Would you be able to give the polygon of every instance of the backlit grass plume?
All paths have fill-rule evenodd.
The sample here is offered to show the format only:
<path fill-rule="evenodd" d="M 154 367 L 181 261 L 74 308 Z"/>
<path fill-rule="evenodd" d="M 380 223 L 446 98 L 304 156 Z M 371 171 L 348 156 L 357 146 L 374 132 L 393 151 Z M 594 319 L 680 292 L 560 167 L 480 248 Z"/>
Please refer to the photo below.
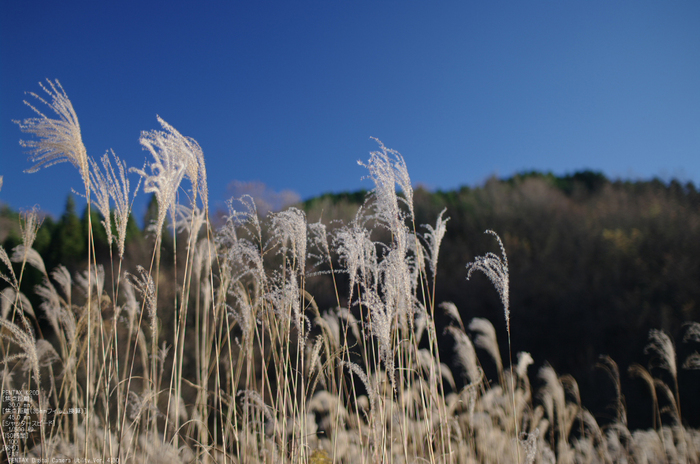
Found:
<path fill-rule="evenodd" d="M 106 152 L 101 159 L 102 169 L 91 157 L 89 160 L 91 168 L 90 177 L 94 198 L 93 202 L 98 208 L 104 219 L 102 223 L 107 235 L 107 240 L 111 245 L 113 238 L 111 222 L 110 198 L 114 203 L 114 221 L 117 234 L 116 240 L 120 257 L 123 257 L 127 225 L 131 207 L 129 200 L 130 192 L 130 183 L 126 175 L 126 164 L 111 151 L 116 167 L 116 172 Z"/>
<path fill-rule="evenodd" d="M 468 274 L 466 279 L 469 279 L 474 271 L 478 270 L 484 273 L 496 288 L 499 294 L 503 306 L 507 329 L 510 334 L 509 284 L 509 280 L 508 261 L 503 244 L 498 234 L 491 230 L 487 230 L 485 233 L 493 235 L 498 241 L 502 254 L 502 258 L 491 252 L 481 257 L 476 257 L 474 261 L 467 264 Z"/>
<path fill-rule="evenodd" d="M 131 169 L 144 178 L 144 192 L 155 194 L 159 205 L 156 230 L 161 231 L 167 212 L 170 211 L 175 223 L 176 193 L 184 177 L 188 177 L 192 185 L 192 203 L 196 201 L 198 192 L 205 209 L 208 209 L 208 191 L 203 154 L 200 146 L 192 139 L 181 134 L 158 116 L 158 121 L 165 130 L 143 132 L 140 138 L 140 142 L 144 148 L 150 152 L 154 160 L 149 166 L 150 174 L 135 168 Z"/>
<path fill-rule="evenodd" d="M 41 83 L 39 84 L 50 98 L 50 102 L 35 93 L 31 92 L 29 94 L 52 110 L 59 118 L 53 119 L 47 116 L 33 105 L 25 100 L 25 104 L 31 108 L 39 117 L 25 119 L 21 121 L 15 121 L 23 132 L 37 136 L 35 140 L 23 140 L 19 143 L 29 150 L 29 159 L 34 165 L 25 171 L 31 173 L 37 171 L 41 168 L 64 162 L 69 162 L 79 169 L 87 192 L 89 181 L 89 168 L 86 150 L 83 144 L 78 119 L 71 102 L 57 79 L 54 83 L 47 79 L 48 87 Z"/>

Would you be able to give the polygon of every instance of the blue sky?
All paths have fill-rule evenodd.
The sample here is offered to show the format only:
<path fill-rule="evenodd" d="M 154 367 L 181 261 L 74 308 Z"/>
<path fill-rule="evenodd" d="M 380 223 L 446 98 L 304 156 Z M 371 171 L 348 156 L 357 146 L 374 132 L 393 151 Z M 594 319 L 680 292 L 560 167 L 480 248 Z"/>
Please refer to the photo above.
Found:
<path fill-rule="evenodd" d="M 17 141 L 26 137 L 12 121 L 34 116 L 22 102 L 26 91 L 40 92 L 38 81 L 58 78 L 75 106 L 88 154 L 97 159 L 110 147 L 131 166 L 141 167 L 147 156 L 137 141 L 142 130 L 158 129 L 157 115 L 201 144 L 207 161 L 211 203 L 222 207 L 230 181 L 259 181 L 276 190 L 294 190 L 304 199 L 324 192 L 370 188 L 356 160 L 366 160 L 376 137 L 405 156 L 413 182 L 435 190 L 477 185 L 493 174 L 504 177 L 530 168 L 562 174 L 588 168 L 601 171 L 612 178 L 675 178 L 700 184 L 700 1 L 530 1 L 496 2 L 355 1 L 141 2 L 119 1 L 52 2 L 0 1 L 0 175 L 5 176 L 0 199 L 16 209 L 36 205 L 59 216 L 69 191 L 83 188 L 77 170 L 66 163 L 30 175 L 22 172 L 31 166 Z M 142 215 L 143 203 L 137 203 L 135 214 Z"/>

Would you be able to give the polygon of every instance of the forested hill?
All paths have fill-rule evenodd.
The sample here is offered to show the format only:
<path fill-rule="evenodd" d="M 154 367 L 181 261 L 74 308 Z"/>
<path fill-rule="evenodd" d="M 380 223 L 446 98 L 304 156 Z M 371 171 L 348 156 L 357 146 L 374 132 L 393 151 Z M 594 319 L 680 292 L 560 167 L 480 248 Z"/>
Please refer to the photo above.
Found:
<path fill-rule="evenodd" d="M 482 273 L 476 274 L 467 282 L 465 264 L 489 251 L 499 253 L 497 242 L 483 231 L 491 228 L 502 237 L 508 256 L 510 275 L 510 299 L 513 352 L 529 351 L 537 361 L 547 361 L 559 372 L 573 374 L 580 384 L 584 402 L 603 411 L 614 394 L 612 383 L 602 369 L 595 369 L 601 355 L 609 355 L 620 364 L 624 392 L 632 404 L 645 406 L 629 408 L 630 423 L 647 425 L 652 404 L 643 381 L 628 377 L 626 370 L 633 361 L 647 366 L 651 358 L 644 353 L 650 329 L 663 329 L 676 341 L 680 383 L 696 393 L 700 387 L 700 372 L 680 369 L 682 361 L 695 347 L 682 342 L 685 321 L 700 321 L 700 194 L 692 183 L 652 181 L 610 181 L 601 174 L 587 171 L 561 177 L 532 171 L 503 180 L 492 178 L 479 187 L 432 193 L 419 188 L 413 193 L 417 224 L 432 224 L 443 207 L 450 219 L 440 253 L 436 301 L 452 301 L 457 305 L 465 322 L 474 317 L 488 317 L 497 328 L 502 352 L 507 352 L 504 316 L 498 294 Z M 324 209 L 324 217 L 332 217 L 335 211 L 353 211 L 345 203 L 360 201 L 360 195 L 325 195 L 305 202 L 311 221 Z M 682 406 L 695 413 L 696 427 L 700 418 L 700 405 L 695 394 L 680 395 Z"/>
<path fill-rule="evenodd" d="M 547 361 L 561 374 L 572 374 L 578 380 L 584 402 L 601 412 L 614 395 L 612 382 L 596 365 L 600 355 L 609 355 L 620 365 L 624 393 L 642 407 L 629 408 L 630 425 L 645 425 L 651 414 L 651 401 L 643 381 L 628 377 L 625 369 L 635 361 L 647 366 L 650 360 L 644 352 L 650 328 L 665 330 L 675 341 L 680 365 L 693 347 L 682 341 L 684 322 L 700 320 L 700 194 L 691 183 L 648 181 L 611 181 L 598 173 L 587 171 L 561 177 L 534 172 L 524 173 L 504 180 L 492 178 L 479 187 L 433 192 L 418 188 L 413 193 L 418 232 L 427 230 L 419 224 L 433 224 L 443 208 L 450 219 L 439 257 L 436 302 L 451 301 L 458 307 L 466 324 L 472 317 L 487 317 L 496 326 L 503 354 L 507 352 L 504 316 L 497 292 L 482 274 L 476 274 L 467 282 L 465 264 L 489 251 L 499 253 L 497 242 L 483 231 L 490 229 L 501 235 L 508 257 L 510 276 L 510 299 L 513 354 L 528 350 L 536 361 Z M 84 264 L 74 260 L 88 255 L 71 247 L 84 247 L 87 215 L 78 216 L 70 199 L 65 214 L 57 220 L 46 219 L 34 246 L 46 259 L 47 269 L 60 263 L 74 269 Z M 367 192 L 322 195 L 303 202 L 309 221 L 351 221 Z M 700 414 L 697 396 L 682 392 L 700 385 L 698 371 L 678 370 L 684 417 L 698 427 Z M 12 221 L 14 213 L 5 208 L 0 217 L 0 236 L 7 250 L 19 242 Z M 322 308 L 337 305 L 331 285 L 325 292 L 321 285 L 311 291 Z M 131 253 L 143 253 L 144 234 L 133 220 L 130 226 Z M 495 367 L 488 365 L 488 356 L 480 356 L 487 374 L 492 376 Z M 108 248 L 96 237 L 98 255 L 108 253 Z M 654 374 L 663 377 L 663 371 L 655 369 Z M 101 219 L 94 214 L 93 223 Z"/>

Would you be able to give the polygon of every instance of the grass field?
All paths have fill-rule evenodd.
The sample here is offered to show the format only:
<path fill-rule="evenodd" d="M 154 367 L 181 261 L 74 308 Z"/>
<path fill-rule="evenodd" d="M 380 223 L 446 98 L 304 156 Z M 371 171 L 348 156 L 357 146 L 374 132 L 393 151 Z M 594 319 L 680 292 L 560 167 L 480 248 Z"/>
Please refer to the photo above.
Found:
<path fill-rule="evenodd" d="M 102 227 L 113 247 L 109 262 L 96 262 L 94 250 L 88 254 L 88 267 L 75 275 L 62 266 L 49 270 L 32 246 L 41 222 L 35 209 L 21 214 L 22 244 L 11 250 L 0 249 L 2 319 L 3 460 L 16 463 L 25 458 L 53 462 L 208 462 L 415 463 L 630 462 L 700 462 L 700 431 L 683 426 L 680 396 L 677 380 L 678 369 L 700 369 L 700 354 L 677 360 L 672 338 L 660 331 L 650 332 L 648 351 L 673 381 L 665 383 L 637 364 L 630 371 L 649 387 L 655 425 L 649 430 L 629 430 L 620 385 L 620 371 L 612 358 L 600 359 L 618 393 L 609 400 L 616 418 L 603 428 L 582 404 L 575 379 L 546 366 L 529 373 L 533 358 L 526 352 L 500 354 L 497 331 L 510 338 L 510 306 L 507 250 L 493 231 L 493 250 L 466 264 L 470 275 L 483 272 L 493 284 L 503 305 L 503 326 L 496 328 L 486 319 L 463 320 L 453 303 L 434 301 L 441 242 L 449 223 L 444 211 L 431 225 L 415 224 L 411 181 L 402 156 L 380 143 L 364 166 L 375 186 L 350 224 L 308 223 L 304 212 L 294 207 L 260 217 L 250 196 L 231 200 L 225 224 L 216 230 L 210 225 L 205 161 L 200 146 L 159 118 L 162 129 L 142 133 L 140 141 L 151 157 L 143 169 L 130 169 L 113 153 L 96 160 L 86 154 L 73 106 L 58 82 L 49 82 L 33 102 L 49 108 L 36 108 L 37 117 L 18 122 L 22 131 L 34 137 L 24 142 L 35 170 L 59 162 L 71 162 L 81 173 L 87 205 L 100 211 L 102 224 L 90 223 L 89 249 L 93 250 L 92 232 Z M 154 243 L 150 260 L 125 270 L 126 228 L 138 176 L 142 191 L 156 196 L 159 211 L 152 227 Z M 33 290 L 43 303 L 35 309 L 20 289 L 27 266 L 42 272 L 45 282 Z M 338 305 L 319 309 L 308 283 L 320 277 L 333 289 Z M 700 323 L 687 324 L 684 343 L 700 343 Z M 486 380 L 481 362 L 496 365 L 497 377 Z M 435 325 L 438 313 L 448 315 L 445 327 Z M 536 392 L 531 388 L 531 376 L 543 385 Z M 477 359 L 476 348 L 488 354 L 488 359 Z M 42 333 L 40 319 L 51 328 Z"/>

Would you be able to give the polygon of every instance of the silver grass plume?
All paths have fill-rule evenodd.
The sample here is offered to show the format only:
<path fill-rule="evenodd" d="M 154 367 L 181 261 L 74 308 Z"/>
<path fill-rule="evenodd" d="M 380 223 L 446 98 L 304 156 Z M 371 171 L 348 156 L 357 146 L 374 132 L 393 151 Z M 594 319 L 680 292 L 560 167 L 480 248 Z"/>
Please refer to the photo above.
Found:
<path fill-rule="evenodd" d="M 359 323 L 352 313 L 346 308 L 337 308 L 337 312 L 339 319 L 343 319 L 345 321 L 343 326 L 345 331 L 348 327 L 351 329 L 352 333 L 356 340 L 360 340 L 360 336 Z"/>
<path fill-rule="evenodd" d="M 443 309 L 448 316 L 456 322 L 458 323 L 463 332 L 466 332 L 465 328 L 460 315 L 458 309 L 454 303 L 450 302 L 444 302 L 440 303 L 439 307 Z"/>
<path fill-rule="evenodd" d="M 158 131 L 142 132 L 140 142 L 144 148 L 150 152 L 155 161 L 149 165 L 151 175 L 142 170 L 130 168 L 144 178 L 144 192 L 155 194 L 159 206 L 156 227 L 157 234 L 161 232 L 168 210 L 174 220 L 175 215 L 176 195 L 181 182 L 186 175 L 193 185 L 193 202 L 198 192 L 206 211 L 208 204 L 208 194 L 203 156 L 201 148 L 193 139 L 185 137 L 158 116 L 158 120 L 165 131 Z"/>
<path fill-rule="evenodd" d="M 439 215 L 436 222 L 435 228 L 428 224 L 422 226 L 429 230 L 424 237 L 427 244 L 427 248 L 430 260 L 430 268 L 433 276 L 435 276 L 437 271 L 438 258 L 440 246 L 446 232 L 446 223 L 451 219 L 447 218 L 443 219 L 443 216 L 447 209 L 448 208 L 444 208 Z"/>
<path fill-rule="evenodd" d="M 173 225 L 178 232 L 187 232 L 188 236 L 193 244 L 196 240 L 202 227 L 206 220 L 206 215 L 204 210 L 201 210 L 195 205 L 191 208 L 184 205 L 176 205 Z"/>
<path fill-rule="evenodd" d="M 31 209 L 20 213 L 20 227 L 22 235 L 22 243 L 27 249 L 31 248 L 36 238 L 37 233 L 44 219 L 39 219 L 38 214 L 38 209 L 36 206 Z"/>
<path fill-rule="evenodd" d="M 341 360 L 340 363 L 341 366 L 346 368 L 354 374 L 359 377 L 364 385 L 367 392 L 369 398 L 370 408 L 370 416 L 375 410 L 376 404 L 377 394 L 370 381 L 367 375 L 359 365 L 353 362 L 349 361 L 345 361 Z"/>
<path fill-rule="evenodd" d="M 478 365 L 478 361 L 472 342 L 466 334 L 460 330 L 450 325 L 446 330 L 453 338 L 455 342 L 454 349 L 457 363 L 463 368 L 470 383 L 475 383 L 480 381 L 482 376 L 482 372 Z"/>
<path fill-rule="evenodd" d="M 686 324 L 688 328 L 683 338 L 683 342 L 690 342 L 688 341 L 700 342 L 700 323 L 694 322 L 690 322 Z M 700 355 L 697 351 L 689 355 L 682 367 L 685 369 L 700 370 Z"/>
<path fill-rule="evenodd" d="M 534 464 L 537 453 L 537 443 L 540 433 L 539 429 L 537 427 L 534 431 L 528 434 L 528 433 L 523 432 L 518 440 L 519 444 L 525 448 L 526 453 L 525 464 Z"/>
<path fill-rule="evenodd" d="M 13 307 L 16 298 L 16 294 L 14 288 L 8 287 L 0 291 L 0 315 L 3 319 L 7 319 L 10 312 Z"/>
<path fill-rule="evenodd" d="M 355 286 L 358 281 L 358 275 L 364 275 L 364 277 L 369 277 L 366 272 L 375 269 L 376 259 L 376 249 L 374 244 L 369 237 L 369 232 L 359 224 L 357 215 L 351 226 L 347 226 L 336 230 L 333 242 L 333 246 L 338 254 L 340 263 L 349 276 L 349 301 L 351 301 L 355 290 Z"/>
<path fill-rule="evenodd" d="M 26 359 L 29 363 L 30 368 L 33 374 L 37 387 L 40 383 L 39 360 L 38 356 L 35 337 L 31 330 L 25 331 L 21 329 L 15 324 L 3 318 L 0 318 L 0 329 L 6 329 L 7 331 L 0 330 L 0 337 L 1 337 L 19 346 L 23 352 L 12 356 L 5 356 L 4 363 L 17 359 Z"/>
<path fill-rule="evenodd" d="M 555 424 L 555 418 L 558 424 L 559 438 L 562 442 L 566 440 L 565 432 L 564 428 L 566 411 L 566 400 L 564 386 L 555 371 L 548 363 L 539 370 L 539 378 L 545 382 L 540 391 L 541 397 L 551 424 Z"/>
<path fill-rule="evenodd" d="M 700 323 L 696 322 L 689 322 L 683 325 L 688 327 L 687 328 L 686 332 L 683 338 L 683 342 L 690 342 L 688 341 L 700 342 Z"/>
<path fill-rule="evenodd" d="M 0 273 L 0 279 L 5 281 L 14 288 L 18 288 L 19 286 L 11 261 L 5 249 L 0 245 L 0 259 L 5 265 L 9 271 L 9 276 L 1 272 Z"/>
<path fill-rule="evenodd" d="M 262 250 L 248 239 L 239 236 L 239 228 L 251 235 L 261 240 L 262 232 L 255 204 L 253 198 L 247 194 L 236 200 L 244 205 L 245 211 L 239 211 L 234 208 L 234 198 L 227 201 L 229 214 L 224 225 L 219 228 L 216 238 L 217 248 L 224 258 L 233 273 L 231 282 L 235 282 L 243 278 L 247 275 L 251 275 L 261 286 L 265 286 L 266 278 L 262 256 Z"/>
<path fill-rule="evenodd" d="M 78 285 L 87 297 L 90 291 L 89 287 L 94 286 L 99 301 L 104 290 L 105 278 L 105 273 L 104 266 L 100 264 L 96 265 L 93 265 L 90 269 L 76 275 L 75 280 Z"/>
<path fill-rule="evenodd" d="M 414 218 L 413 199 L 413 192 L 405 161 L 399 152 L 385 147 L 383 143 L 377 139 L 373 138 L 380 146 L 380 151 L 370 152 L 370 159 L 366 164 L 358 160 L 358 164 L 369 170 L 369 176 L 376 186 L 371 192 L 376 201 L 374 207 L 378 218 L 393 227 L 397 221 L 401 220 L 403 216 L 399 208 L 399 201 L 403 202 L 409 209 L 411 218 Z M 396 183 L 404 193 L 405 198 L 398 197 L 396 193 Z"/>
<path fill-rule="evenodd" d="M 684 363 L 682 367 L 685 369 L 692 370 L 700 370 L 700 353 L 696 352 L 694 352 L 686 358 L 686 360 Z"/>
<path fill-rule="evenodd" d="M 477 335 L 474 341 L 477 347 L 485 350 L 492 358 L 496 364 L 499 375 L 502 374 L 503 367 L 495 329 L 489 320 L 482 318 L 473 318 L 469 326 L 469 329 L 477 334 Z"/>
<path fill-rule="evenodd" d="M 38 270 L 44 275 L 47 275 L 44 262 L 39 253 L 34 248 L 26 248 L 25 245 L 17 245 L 13 250 L 11 260 L 16 263 L 22 263 L 26 262 Z"/>
<path fill-rule="evenodd" d="M 102 156 L 101 161 L 104 171 L 99 166 L 92 158 L 89 159 L 91 168 L 90 177 L 94 198 L 93 202 L 104 218 L 102 222 L 107 234 L 108 241 L 111 245 L 113 239 L 111 223 L 110 198 L 114 203 L 114 221 L 117 234 L 117 244 L 120 258 L 123 258 L 127 224 L 131 208 L 129 201 L 130 193 L 130 183 L 126 174 L 126 164 L 110 149 L 117 169 L 115 170 L 107 153 Z"/>
<path fill-rule="evenodd" d="M 675 379 L 677 375 L 677 370 L 674 344 L 670 337 L 662 331 L 655 329 L 651 329 L 649 335 L 649 343 L 645 348 L 645 353 L 652 353 L 657 356 L 660 363 L 660 367 L 668 370 Z"/>
<path fill-rule="evenodd" d="M 0 304 L 2 316 L 3 319 L 7 319 L 10 312 L 13 308 L 30 315 L 31 317 L 36 319 L 31 303 L 24 293 L 18 292 L 12 287 L 7 287 L 0 292 Z M 23 315 L 21 315 L 22 321 L 25 326 L 28 330 L 29 325 Z"/>
<path fill-rule="evenodd" d="M 38 140 L 20 141 L 21 146 L 29 149 L 29 160 L 35 164 L 24 172 L 34 173 L 41 168 L 64 162 L 69 162 L 79 169 L 87 192 L 89 188 L 89 169 L 86 150 L 83 144 L 77 116 L 70 101 L 58 80 L 54 82 L 47 79 L 48 87 L 41 83 L 39 84 L 50 98 L 50 102 L 32 92 L 28 93 L 39 101 L 53 110 L 59 119 L 52 119 L 48 117 L 34 106 L 26 101 L 25 102 L 39 117 L 25 119 L 21 121 L 15 121 L 23 132 L 35 135 Z"/>
<path fill-rule="evenodd" d="M 320 354 L 322 348 L 324 343 L 324 335 L 318 335 L 309 355 L 306 356 L 310 360 L 308 364 L 308 376 L 311 377 L 316 370 L 317 366 L 320 374 L 322 369 Z"/>
<path fill-rule="evenodd" d="M 0 176 L 0 191 L 2 190 L 3 180 L 3 176 Z"/>
<path fill-rule="evenodd" d="M 61 287 L 68 301 L 72 300 L 71 299 L 72 280 L 69 271 L 63 265 L 59 265 L 53 270 L 51 275 L 54 279 Z"/>
<path fill-rule="evenodd" d="M 253 390 L 243 390 L 238 393 L 238 396 L 242 396 L 244 401 L 244 407 L 247 409 L 252 407 L 260 411 L 268 421 L 273 422 L 275 421 L 272 411 L 273 411 L 271 407 L 266 404 L 263 399 L 259 393 Z"/>
<path fill-rule="evenodd" d="M 246 288 L 241 282 L 237 282 L 229 292 L 229 294 L 235 297 L 235 302 L 240 309 L 237 311 L 232 307 L 227 307 L 227 314 L 234 319 L 241 328 L 244 341 L 250 339 L 254 334 L 255 324 L 256 320 L 254 307 L 250 300 L 250 296 Z"/>
<path fill-rule="evenodd" d="M 138 277 L 130 274 L 131 284 L 141 293 L 148 311 L 152 339 L 155 339 L 157 327 L 156 323 L 157 305 L 155 286 L 153 279 L 150 273 L 140 266 L 136 266 L 139 273 Z"/>
<path fill-rule="evenodd" d="M 280 245 L 280 253 L 285 254 L 290 251 L 301 276 L 305 276 L 305 269 L 307 242 L 306 219 L 305 213 L 297 208 L 292 207 L 287 210 L 275 213 L 271 213 L 272 232 L 273 236 L 272 240 Z"/>
<path fill-rule="evenodd" d="M 493 235 L 498 241 L 502 254 L 502 258 L 490 252 L 481 257 L 476 257 L 474 261 L 466 265 L 468 271 L 467 280 L 471 277 L 473 271 L 478 270 L 484 273 L 496 288 L 503 304 L 506 323 L 508 333 L 510 333 L 509 287 L 509 276 L 507 256 L 502 242 L 498 234 L 491 230 L 487 230 L 485 233 Z"/>
<path fill-rule="evenodd" d="M 394 355 L 391 342 L 392 336 L 392 323 L 395 314 L 396 308 L 385 304 L 377 293 L 369 288 L 361 302 L 369 309 L 371 316 L 370 320 L 373 333 L 377 338 L 379 347 L 379 357 L 384 363 L 388 375 L 391 381 L 392 388 L 396 389 L 396 385 L 394 367 Z"/>
<path fill-rule="evenodd" d="M 319 254 L 315 254 L 314 252 L 309 252 L 308 257 L 313 258 L 316 262 L 311 266 L 315 267 L 323 263 L 327 262 L 330 256 L 330 246 L 328 240 L 328 234 L 326 226 L 320 220 L 315 223 L 311 223 L 307 225 L 309 233 L 308 234 L 310 246 L 316 249 Z"/>
<path fill-rule="evenodd" d="M 516 370 L 517 375 L 522 379 L 527 379 L 527 368 L 535 362 L 529 352 L 518 352 L 518 361 L 517 365 Z"/>
<path fill-rule="evenodd" d="M 60 331 L 59 320 L 59 315 L 62 310 L 62 301 L 55 288 L 48 277 L 44 277 L 43 283 L 35 287 L 35 294 L 43 299 L 40 307 L 44 310 L 45 317 L 49 322 L 57 335 Z"/>

